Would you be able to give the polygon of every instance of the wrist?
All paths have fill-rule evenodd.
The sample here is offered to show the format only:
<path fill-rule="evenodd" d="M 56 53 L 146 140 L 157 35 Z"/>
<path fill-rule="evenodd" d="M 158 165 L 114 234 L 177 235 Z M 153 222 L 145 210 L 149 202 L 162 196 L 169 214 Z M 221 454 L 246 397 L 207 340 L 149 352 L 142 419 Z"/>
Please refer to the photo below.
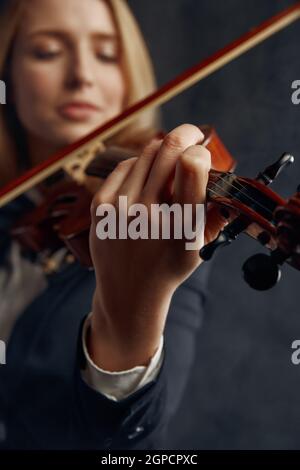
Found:
<path fill-rule="evenodd" d="M 142 365 L 147 366 L 159 346 L 160 340 L 164 330 L 165 322 L 172 296 L 166 297 L 159 302 L 158 305 L 153 302 L 149 306 L 151 315 L 145 315 L 145 312 L 138 312 L 134 311 L 126 312 L 126 305 L 117 315 L 103 311 L 95 293 L 93 305 L 93 313 L 91 317 L 91 325 L 89 334 L 87 338 L 87 345 L 90 356 L 94 363 L 103 369 L 110 371 L 117 371 L 130 369 L 136 366 Z"/>

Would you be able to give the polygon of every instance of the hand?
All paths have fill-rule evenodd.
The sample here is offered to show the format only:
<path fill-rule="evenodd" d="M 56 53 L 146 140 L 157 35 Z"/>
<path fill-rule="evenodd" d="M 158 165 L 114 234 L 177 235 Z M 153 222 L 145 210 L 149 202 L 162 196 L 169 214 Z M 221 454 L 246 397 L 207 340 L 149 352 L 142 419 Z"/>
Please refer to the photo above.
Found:
<path fill-rule="evenodd" d="M 203 242 L 200 236 L 195 250 L 189 251 L 185 247 L 186 239 L 133 239 L 98 240 L 96 233 L 97 222 L 96 211 L 99 205 L 109 203 L 118 208 L 119 196 L 128 196 L 128 206 L 137 203 L 145 204 L 151 224 L 151 205 L 166 203 L 193 204 L 193 223 L 195 223 L 195 204 L 204 204 L 206 196 L 206 189 L 211 162 L 209 151 L 200 144 L 204 137 L 201 131 L 195 126 L 186 124 L 178 127 L 167 135 L 163 140 L 154 140 L 147 145 L 140 156 L 121 162 L 105 181 L 94 197 L 91 208 L 92 222 L 90 234 L 90 249 L 96 276 L 96 288 L 93 304 L 92 329 L 89 346 L 90 353 L 97 364 L 106 369 L 119 370 L 148 362 L 158 346 L 160 337 L 163 331 L 172 296 L 177 287 L 198 267 L 201 262 L 199 252 Z M 206 225 L 206 243 L 224 227 L 224 219 L 216 212 L 212 212 Z"/>

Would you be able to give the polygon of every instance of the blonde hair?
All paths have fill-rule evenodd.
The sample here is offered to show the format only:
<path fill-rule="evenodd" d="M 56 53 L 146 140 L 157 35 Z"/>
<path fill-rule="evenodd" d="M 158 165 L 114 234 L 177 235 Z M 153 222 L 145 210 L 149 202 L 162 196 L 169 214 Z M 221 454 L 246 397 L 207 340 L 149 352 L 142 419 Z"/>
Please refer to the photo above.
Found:
<path fill-rule="evenodd" d="M 110 8 L 119 34 L 122 53 L 122 64 L 127 85 L 127 96 L 124 108 L 137 102 L 155 90 L 156 86 L 153 69 L 149 53 L 138 25 L 125 0 L 104 0 Z M 20 171 L 20 162 L 22 158 L 20 154 L 20 141 L 22 145 L 22 129 L 16 117 L 14 107 L 8 100 L 7 104 L 0 106 L 0 185 L 7 183 L 15 177 Z M 9 62 L 15 36 L 22 17 L 23 8 L 26 0 L 6 0 L 7 5 L 1 15 L 0 26 L 0 42 L 1 46 L 0 57 L 0 78 L 9 83 Z M 159 127 L 159 115 L 157 110 L 151 110 L 141 114 L 136 120 L 110 139 L 108 143 L 118 145 L 129 145 L 130 142 L 148 140 Z"/>

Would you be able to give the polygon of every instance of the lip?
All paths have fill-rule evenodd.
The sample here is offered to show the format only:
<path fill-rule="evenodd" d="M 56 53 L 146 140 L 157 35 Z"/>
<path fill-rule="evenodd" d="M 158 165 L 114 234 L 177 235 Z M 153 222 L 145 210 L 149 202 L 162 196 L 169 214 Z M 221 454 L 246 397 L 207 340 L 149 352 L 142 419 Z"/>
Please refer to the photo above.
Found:
<path fill-rule="evenodd" d="M 73 102 L 68 102 L 59 107 L 58 111 L 61 116 L 69 120 L 76 121 L 84 121 L 90 119 L 95 113 L 100 111 L 99 107 L 91 103 L 82 101 L 71 101 Z"/>

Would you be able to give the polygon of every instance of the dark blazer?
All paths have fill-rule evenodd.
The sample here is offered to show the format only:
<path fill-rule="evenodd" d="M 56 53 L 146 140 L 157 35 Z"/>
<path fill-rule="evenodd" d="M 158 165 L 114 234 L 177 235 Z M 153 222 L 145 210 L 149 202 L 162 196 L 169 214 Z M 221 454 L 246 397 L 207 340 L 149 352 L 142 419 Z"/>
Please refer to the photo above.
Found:
<path fill-rule="evenodd" d="M 6 366 L 0 366 L 0 415 L 2 447 L 8 449 L 163 449 L 168 422 L 177 409 L 193 363 L 196 335 L 202 319 L 208 272 L 208 266 L 201 265 L 186 282 L 179 287 L 173 296 L 165 330 L 165 353 L 162 367 L 156 379 L 125 399 L 115 402 L 90 388 L 81 377 L 80 369 L 85 366 L 81 342 L 81 332 L 84 319 L 90 311 L 95 282 L 94 272 L 84 269 L 76 262 L 66 266 L 58 273 L 48 276 L 49 286 L 25 311 L 15 326 L 8 348 Z"/>

